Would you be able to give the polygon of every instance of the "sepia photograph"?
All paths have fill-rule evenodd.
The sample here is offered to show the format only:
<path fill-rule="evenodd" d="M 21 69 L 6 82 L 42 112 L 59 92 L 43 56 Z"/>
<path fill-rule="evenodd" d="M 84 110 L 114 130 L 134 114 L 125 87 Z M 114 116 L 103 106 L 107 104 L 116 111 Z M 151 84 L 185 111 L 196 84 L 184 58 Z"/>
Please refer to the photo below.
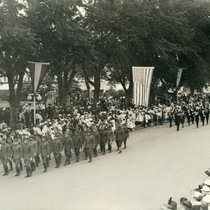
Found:
<path fill-rule="evenodd" d="M 209 120 L 210 110 L 210 0 L 0 0 L 0 210 L 210 210 L 210 124 Z"/>

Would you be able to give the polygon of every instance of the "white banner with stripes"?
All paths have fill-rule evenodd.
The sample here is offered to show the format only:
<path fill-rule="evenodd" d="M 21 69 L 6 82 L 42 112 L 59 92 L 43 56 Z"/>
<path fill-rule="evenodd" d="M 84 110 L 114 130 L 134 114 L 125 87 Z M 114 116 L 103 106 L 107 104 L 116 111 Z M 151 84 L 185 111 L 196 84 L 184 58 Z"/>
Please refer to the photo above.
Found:
<path fill-rule="evenodd" d="M 134 84 L 133 89 L 133 103 L 136 105 L 148 106 L 149 102 L 150 89 L 154 67 L 132 67 L 133 81 Z"/>

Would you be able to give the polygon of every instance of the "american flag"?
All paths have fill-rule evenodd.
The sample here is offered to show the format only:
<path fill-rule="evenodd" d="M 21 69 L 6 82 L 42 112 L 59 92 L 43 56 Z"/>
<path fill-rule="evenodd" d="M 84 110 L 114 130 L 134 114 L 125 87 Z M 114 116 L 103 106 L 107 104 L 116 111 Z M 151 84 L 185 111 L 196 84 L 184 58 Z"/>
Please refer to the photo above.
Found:
<path fill-rule="evenodd" d="M 133 79 L 134 86 L 133 89 L 133 101 L 135 105 L 137 105 L 148 106 L 149 102 L 149 99 L 150 89 L 154 67 L 132 67 Z"/>

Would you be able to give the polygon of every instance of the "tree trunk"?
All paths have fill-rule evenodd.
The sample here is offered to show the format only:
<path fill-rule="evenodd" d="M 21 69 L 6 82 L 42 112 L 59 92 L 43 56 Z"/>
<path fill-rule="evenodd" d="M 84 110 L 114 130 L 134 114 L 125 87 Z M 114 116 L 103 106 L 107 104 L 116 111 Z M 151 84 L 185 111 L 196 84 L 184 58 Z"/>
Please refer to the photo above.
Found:
<path fill-rule="evenodd" d="M 16 111 L 18 107 L 19 103 L 15 100 L 11 101 L 9 101 L 10 105 L 10 126 L 12 130 L 16 129 Z"/>
<path fill-rule="evenodd" d="M 94 108 L 95 106 L 99 100 L 100 94 L 100 85 L 101 87 L 100 82 L 100 74 L 94 77 Z"/>

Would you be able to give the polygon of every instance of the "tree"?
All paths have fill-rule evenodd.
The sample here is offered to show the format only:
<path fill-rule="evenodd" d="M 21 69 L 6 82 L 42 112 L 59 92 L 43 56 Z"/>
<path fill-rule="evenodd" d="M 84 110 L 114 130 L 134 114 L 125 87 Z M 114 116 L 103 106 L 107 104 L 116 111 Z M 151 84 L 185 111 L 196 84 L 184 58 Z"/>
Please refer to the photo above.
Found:
<path fill-rule="evenodd" d="M 67 1 L 63 0 L 57 1 L 53 0 L 47 1 L 43 0 L 38 3 L 30 4 L 35 6 L 27 12 L 30 24 L 37 36 L 40 40 L 40 60 L 47 61 L 51 63 L 51 69 L 52 73 L 56 75 L 58 81 L 59 99 L 60 105 L 65 104 L 67 100 L 67 96 L 72 84 L 73 79 L 78 69 L 78 64 L 80 61 L 80 48 L 84 45 L 87 40 L 87 33 L 81 26 L 82 17 L 77 5 L 81 3 L 78 1 Z"/>
<path fill-rule="evenodd" d="M 1 0 L 0 3 L 0 57 L 1 75 L 7 76 L 8 80 L 9 88 L 10 117 L 10 126 L 15 129 L 16 121 L 16 110 L 19 104 L 20 100 L 20 96 L 23 83 L 23 79 L 26 69 L 27 61 L 31 59 L 35 55 L 36 51 L 36 38 L 34 33 L 32 33 L 30 29 L 26 27 L 26 21 L 25 16 L 20 12 L 24 9 L 23 5 L 14 0 L 7 1 L 5 0 Z"/>

